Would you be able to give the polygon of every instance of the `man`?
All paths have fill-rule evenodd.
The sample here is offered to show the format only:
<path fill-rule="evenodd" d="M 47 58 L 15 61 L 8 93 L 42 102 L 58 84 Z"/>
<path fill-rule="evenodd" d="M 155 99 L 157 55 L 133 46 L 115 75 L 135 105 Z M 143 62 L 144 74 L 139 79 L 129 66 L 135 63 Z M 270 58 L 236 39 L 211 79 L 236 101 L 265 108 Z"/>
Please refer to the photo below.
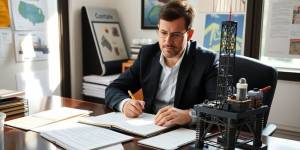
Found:
<path fill-rule="evenodd" d="M 162 7 L 158 27 L 158 34 L 159 42 L 152 45 L 143 46 L 140 51 L 138 58 L 130 68 L 122 74 L 114 82 L 110 84 L 106 90 L 106 104 L 115 110 L 123 112 L 128 117 L 138 117 L 142 112 L 156 113 L 155 119 L 155 123 L 162 126 L 185 125 L 192 123 L 191 110 L 195 104 L 201 103 L 206 99 L 214 99 L 215 95 L 217 68 L 217 58 L 215 54 L 198 46 L 197 42 L 191 40 L 193 33 L 192 24 L 194 17 L 194 10 L 185 0 L 175 0 L 168 3 Z M 137 92 L 141 87 L 143 91 L 144 100 L 134 100 L 130 98 L 127 91 Z"/>

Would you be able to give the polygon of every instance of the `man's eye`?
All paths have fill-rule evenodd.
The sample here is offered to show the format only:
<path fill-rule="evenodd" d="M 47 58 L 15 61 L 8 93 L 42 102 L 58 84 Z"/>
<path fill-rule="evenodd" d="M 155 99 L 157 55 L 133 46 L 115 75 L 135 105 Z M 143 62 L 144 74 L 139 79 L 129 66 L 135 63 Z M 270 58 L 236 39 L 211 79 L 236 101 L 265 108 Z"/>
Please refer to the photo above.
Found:
<path fill-rule="evenodd" d="M 161 32 L 162 35 L 167 35 L 169 33 L 165 32 Z"/>
<path fill-rule="evenodd" d="M 182 35 L 179 33 L 173 33 L 172 36 L 175 37 L 180 37 Z"/>

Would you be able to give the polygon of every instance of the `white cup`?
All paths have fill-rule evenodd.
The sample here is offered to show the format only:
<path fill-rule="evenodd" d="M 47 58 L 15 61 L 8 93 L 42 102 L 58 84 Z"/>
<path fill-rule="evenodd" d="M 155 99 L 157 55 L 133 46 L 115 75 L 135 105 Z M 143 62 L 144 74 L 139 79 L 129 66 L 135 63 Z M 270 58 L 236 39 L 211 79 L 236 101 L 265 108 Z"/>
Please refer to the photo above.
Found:
<path fill-rule="evenodd" d="M 4 123 L 6 116 L 6 114 L 1 112 L 0 113 L 0 128 L 4 127 Z"/>
<path fill-rule="evenodd" d="M 1 112 L 0 113 L 0 150 L 4 150 L 4 123 L 6 116 L 6 114 Z"/>

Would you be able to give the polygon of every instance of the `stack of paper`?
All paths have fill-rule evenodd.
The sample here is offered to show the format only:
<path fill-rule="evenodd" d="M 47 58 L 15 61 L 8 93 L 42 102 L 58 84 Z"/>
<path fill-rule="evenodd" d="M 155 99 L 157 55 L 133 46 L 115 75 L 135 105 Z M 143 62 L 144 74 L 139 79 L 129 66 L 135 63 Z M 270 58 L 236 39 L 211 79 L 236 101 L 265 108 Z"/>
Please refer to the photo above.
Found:
<path fill-rule="evenodd" d="M 62 122 L 58 122 L 34 129 L 36 131 L 40 133 L 44 137 L 49 140 L 66 149 L 78 150 L 97 149 L 103 148 L 131 140 L 134 138 L 108 129 L 96 127 L 94 126 L 82 124 L 72 121 L 64 121 Z"/>
<path fill-rule="evenodd" d="M 6 125 L 12 126 L 18 128 L 27 130 L 31 130 L 34 128 L 35 128 L 49 124 L 60 121 L 68 119 L 75 117 L 87 115 L 91 113 L 91 111 L 78 109 L 65 107 L 61 107 L 61 108 L 52 109 L 47 111 L 45 111 L 27 116 L 15 119 L 8 121 L 5 122 Z"/>
<path fill-rule="evenodd" d="M 105 90 L 108 85 L 114 80 L 119 77 L 119 74 L 115 74 L 117 75 L 100 76 L 96 75 L 92 75 L 84 76 L 83 79 L 82 90 L 83 88 L 82 94 L 87 95 L 85 96 L 90 96 L 103 99 L 105 98 Z"/>
<path fill-rule="evenodd" d="M 0 89 L 0 112 L 2 112 L 6 114 L 7 116 L 11 116 L 12 115 L 24 113 L 28 112 L 28 101 L 22 97 L 26 94 L 25 93 L 24 91 L 18 91 L 10 90 Z"/>
<path fill-rule="evenodd" d="M 6 99 L 15 97 L 24 96 L 25 92 L 23 91 L 16 91 L 12 90 L 0 89 L 0 99 Z"/>

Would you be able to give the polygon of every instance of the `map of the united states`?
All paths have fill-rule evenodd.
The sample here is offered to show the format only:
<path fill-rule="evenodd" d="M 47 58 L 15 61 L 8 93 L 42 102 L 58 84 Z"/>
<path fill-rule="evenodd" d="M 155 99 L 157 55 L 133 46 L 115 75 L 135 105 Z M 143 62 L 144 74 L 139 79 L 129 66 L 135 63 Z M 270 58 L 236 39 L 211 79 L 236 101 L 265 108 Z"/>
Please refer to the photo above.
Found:
<path fill-rule="evenodd" d="M 39 23 L 43 23 L 45 20 L 45 16 L 42 9 L 33 4 L 27 3 L 23 1 L 20 1 L 18 8 L 18 10 L 20 14 L 23 18 L 27 19 L 34 25 Z"/>

